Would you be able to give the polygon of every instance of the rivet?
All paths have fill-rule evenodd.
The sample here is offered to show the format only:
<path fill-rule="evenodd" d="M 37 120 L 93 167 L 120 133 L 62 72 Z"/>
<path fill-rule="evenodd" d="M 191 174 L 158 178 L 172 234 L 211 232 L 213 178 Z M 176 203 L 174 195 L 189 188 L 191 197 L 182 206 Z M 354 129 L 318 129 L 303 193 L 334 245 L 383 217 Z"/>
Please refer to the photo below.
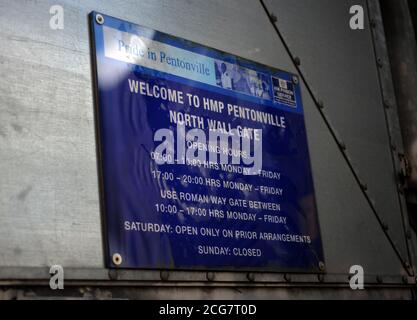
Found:
<path fill-rule="evenodd" d="M 206 277 L 208 281 L 213 281 L 215 277 L 215 274 L 212 272 L 207 272 Z"/>
<path fill-rule="evenodd" d="M 325 266 L 324 262 L 320 261 L 318 265 L 320 270 L 323 271 L 325 270 Z"/>
<path fill-rule="evenodd" d="M 161 280 L 165 281 L 169 279 L 169 272 L 166 270 L 161 270 L 160 275 Z"/>
<path fill-rule="evenodd" d="M 294 63 L 298 66 L 300 66 L 301 62 L 300 58 L 298 57 L 294 57 Z"/>
<path fill-rule="evenodd" d="M 104 23 L 104 17 L 100 14 L 96 14 L 96 22 L 101 25 Z"/>
<path fill-rule="evenodd" d="M 398 191 L 402 196 L 404 193 L 404 191 L 402 186 L 400 184 L 398 187 Z"/>
<path fill-rule="evenodd" d="M 255 274 L 253 273 L 247 273 L 247 279 L 252 282 L 255 280 Z"/>
<path fill-rule="evenodd" d="M 406 237 L 407 239 L 411 239 L 412 237 L 411 231 L 408 229 L 406 232 Z"/>
<path fill-rule="evenodd" d="M 373 29 L 374 28 L 376 27 L 376 23 L 375 19 L 372 18 L 370 21 L 370 25 Z"/>
<path fill-rule="evenodd" d="M 320 109 L 323 109 L 324 108 L 324 104 L 322 100 L 319 100 L 318 99 L 317 104 Z"/>
<path fill-rule="evenodd" d="M 113 264 L 117 266 L 121 265 L 123 260 L 121 255 L 118 253 L 114 253 L 112 256 L 112 260 Z"/>
<path fill-rule="evenodd" d="M 286 282 L 291 282 L 291 275 L 289 274 L 284 274 L 284 278 Z"/>
<path fill-rule="evenodd" d="M 110 279 L 113 280 L 117 280 L 118 276 L 117 270 L 112 269 L 110 270 L 109 270 L 108 274 Z"/>

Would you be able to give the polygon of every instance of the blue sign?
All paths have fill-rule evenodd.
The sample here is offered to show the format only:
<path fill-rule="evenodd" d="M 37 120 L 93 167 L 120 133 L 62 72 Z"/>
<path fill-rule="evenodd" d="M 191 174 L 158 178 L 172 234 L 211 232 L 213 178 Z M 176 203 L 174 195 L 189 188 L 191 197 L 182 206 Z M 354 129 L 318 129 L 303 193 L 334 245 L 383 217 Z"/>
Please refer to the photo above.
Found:
<path fill-rule="evenodd" d="M 98 127 L 100 168 L 107 250 L 107 267 L 115 268 L 189 269 L 323 272 L 324 263 L 304 120 L 300 86 L 295 75 L 250 61 L 201 45 L 92 11 L 90 15 Z"/>

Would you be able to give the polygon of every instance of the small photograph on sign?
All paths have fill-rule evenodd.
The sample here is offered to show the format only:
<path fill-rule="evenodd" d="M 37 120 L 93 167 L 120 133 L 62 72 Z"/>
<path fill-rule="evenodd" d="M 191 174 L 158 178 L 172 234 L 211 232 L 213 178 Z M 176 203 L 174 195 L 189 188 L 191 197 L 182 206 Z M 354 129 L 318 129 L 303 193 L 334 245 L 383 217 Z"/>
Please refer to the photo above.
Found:
<path fill-rule="evenodd" d="M 268 75 L 246 68 L 220 60 L 215 60 L 216 84 L 222 88 L 231 90 L 246 94 L 263 99 L 270 100 L 270 95 L 269 89 L 270 87 L 270 81 Z"/>
<path fill-rule="evenodd" d="M 274 97 L 274 102 L 281 103 L 295 108 L 296 106 L 296 101 L 294 89 L 294 86 L 292 82 L 284 79 L 273 77 L 272 78 L 273 89 Z"/>

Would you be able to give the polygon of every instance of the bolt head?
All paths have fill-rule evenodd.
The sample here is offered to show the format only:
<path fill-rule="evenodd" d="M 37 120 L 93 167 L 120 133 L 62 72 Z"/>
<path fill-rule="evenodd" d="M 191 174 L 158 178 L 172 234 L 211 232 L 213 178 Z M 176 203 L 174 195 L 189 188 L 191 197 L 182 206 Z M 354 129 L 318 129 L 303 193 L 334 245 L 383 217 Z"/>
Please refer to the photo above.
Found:
<path fill-rule="evenodd" d="M 121 265 L 123 261 L 122 256 L 118 253 L 114 253 L 112 256 L 112 260 L 113 264 L 117 266 Z"/>
<path fill-rule="evenodd" d="M 101 25 L 104 23 L 104 17 L 100 14 L 96 14 L 96 17 L 95 18 L 97 23 Z"/>

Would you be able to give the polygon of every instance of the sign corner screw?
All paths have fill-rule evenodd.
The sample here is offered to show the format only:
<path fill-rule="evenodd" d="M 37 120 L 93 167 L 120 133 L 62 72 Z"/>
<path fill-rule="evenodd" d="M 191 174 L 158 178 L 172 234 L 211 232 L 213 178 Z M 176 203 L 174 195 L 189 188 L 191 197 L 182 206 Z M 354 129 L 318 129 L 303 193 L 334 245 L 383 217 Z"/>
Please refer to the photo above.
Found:
<path fill-rule="evenodd" d="M 104 22 L 104 17 L 100 14 L 96 14 L 95 19 L 98 24 L 102 25 Z"/>
<path fill-rule="evenodd" d="M 123 260 L 121 255 L 118 253 L 114 253 L 112 256 L 112 262 L 117 266 L 121 265 Z"/>

